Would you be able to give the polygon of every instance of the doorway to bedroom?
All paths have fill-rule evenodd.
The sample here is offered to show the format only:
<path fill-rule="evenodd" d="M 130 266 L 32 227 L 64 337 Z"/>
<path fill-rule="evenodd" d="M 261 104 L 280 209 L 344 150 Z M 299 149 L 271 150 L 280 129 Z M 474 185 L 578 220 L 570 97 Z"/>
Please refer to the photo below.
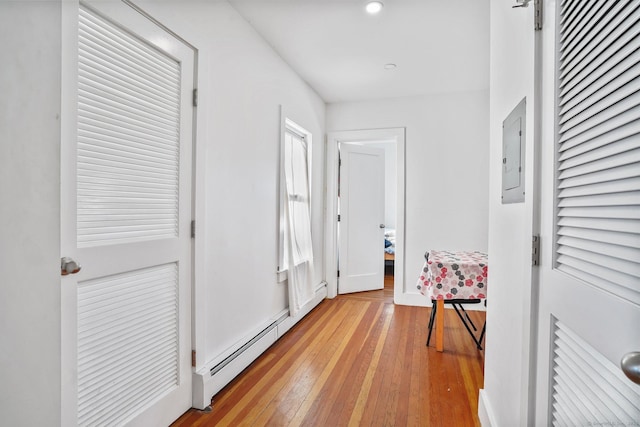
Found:
<path fill-rule="evenodd" d="M 404 280 L 404 128 L 330 132 L 328 137 L 327 204 L 327 280 L 329 284 L 329 295 L 375 290 L 382 290 L 398 303 L 405 291 Z"/>

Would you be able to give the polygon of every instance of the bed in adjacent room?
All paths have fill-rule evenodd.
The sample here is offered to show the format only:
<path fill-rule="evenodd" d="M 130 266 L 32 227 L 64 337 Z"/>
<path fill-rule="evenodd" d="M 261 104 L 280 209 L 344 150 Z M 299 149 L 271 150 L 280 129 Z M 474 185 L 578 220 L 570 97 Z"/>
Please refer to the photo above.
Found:
<path fill-rule="evenodd" d="M 390 229 L 386 228 L 385 231 L 385 246 L 384 250 L 385 252 L 384 256 L 385 262 L 385 274 L 393 274 L 395 255 L 395 241 L 396 237 L 395 233 L 395 229 Z"/>

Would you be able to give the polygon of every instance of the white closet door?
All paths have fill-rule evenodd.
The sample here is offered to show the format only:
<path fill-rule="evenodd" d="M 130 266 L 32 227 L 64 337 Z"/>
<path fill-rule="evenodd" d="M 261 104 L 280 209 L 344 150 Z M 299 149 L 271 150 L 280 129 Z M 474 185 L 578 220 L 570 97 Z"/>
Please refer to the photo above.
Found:
<path fill-rule="evenodd" d="M 192 102 L 194 51 L 128 5 L 118 2 L 82 3 L 78 12 L 77 139 L 65 141 L 63 166 L 68 169 L 63 177 L 63 253 L 74 258 L 83 267 L 79 273 L 63 277 L 63 425 L 168 425 L 191 406 L 190 329 L 191 249 L 190 224 L 191 220 Z"/>
<path fill-rule="evenodd" d="M 640 130 L 638 123 L 640 114 L 640 2 L 563 0 L 557 2 L 549 0 L 544 3 L 542 114 L 542 183 L 540 295 L 536 414 L 536 425 L 631 425 L 640 420 L 640 386 L 627 379 L 620 368 L 621 358 L 630 352 L 640 351 Z"/>

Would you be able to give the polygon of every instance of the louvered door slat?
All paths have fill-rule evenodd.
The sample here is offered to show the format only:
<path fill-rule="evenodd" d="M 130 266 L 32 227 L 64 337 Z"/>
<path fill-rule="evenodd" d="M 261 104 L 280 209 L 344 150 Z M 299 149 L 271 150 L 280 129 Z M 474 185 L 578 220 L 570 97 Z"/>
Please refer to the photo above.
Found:
<path fill-rule="evenodd" d="M 616 0 L 608 0 L 608 1 L 586 2 L 593 6 L 603 6 L 597 12 L 594 20 L 577 17 L 569 27 L 562 26 L 561 36 L 561 40 L 563 44 L 563 50 L 560 58 L 566 66 L 572 58 L 579 54 L 584 54 L 584 48 L 589 44 L 597 45 L 599 42 L 597 38 L 610 33 L 614 27 L 612 22 L 617 14 L 627 6 L 625 4 Z"/>
<path fill-rule="evenodd" d="M 599 90 L 579 103 L 572 110 L 564 109 L 561 111 L 562 119 L 560 122 L 562 132 L 572 128 L 587 119 L 605 110 L 610 108 L 624 111 L 636 105 L 627 97 L 632 97 L 635 92 L 635 88 L 640 83 L 640 79 L 636 77 L 640 66 L 631 69 L 607 83 Z"/>
<path fill-rule="evenodd" d="M 176 115 L 175 105 L 171 102 L 156 98 L 150 93 L 130 84 L 130 81 L 121 80 L 119 86 L 115 87 L 113 83 L 113 77 L 104 73 L 99 69 L 93 69 L 87 66 L 87 71 L 92 71 L 92 76 L 90 80 L 79 76 L 79 88 L 84 91 L 89 92 L 103 96 L 107 96 L 120 101 L 125 104 L 138 103 L 138 107 L 143 111 L 150 112 L 156 112 L 159 116 L 170 119 Z"/>
<path fill-rule="evenodd" d="M 117 57 L 113 51 L 107 52 L 101 50 L 102 46 L 91 43 L 81 43 L 80 48 L 84 50 L 82 62 L 80 62 L 81 68 L 86 70 L 93 69 L 98 70 L 113 69 L 117 70 L 121 78 L 135 85 L 143 85 L 145 92 L 153 96 L 159 101 L 170 107 L 172 100 L 176 98 L 175 93 L 172 98 L 165 99 L 164 93 L 169 90 L 178 85 L 178 79 L 161 79 L 157 73 L 151 71 L 147 68 L 140 67 L 140 64 L 134 64 L 122 61 Z M 156 67 L 160 64 L 152 64 Z"/>
<path fill-rule="evenodd" d="M 640 103 L 640 95 L 635 91 L 627 92 L 630 88 L 624 88 L 624 92 L 626 92 L 622 98 L 617 94 L 611 94 L 593 106 L 593 110 L 589 109 L 570 120 L 560 127 L 560 131 L 565 139 L 569 139 L 580 134 L 607 122 L 625 112 L 636 109 Z"/>
<path fill-rule="evenodd" d="M 614 207 L 610 206 L 602 207 L 596 207 L 588 206 L 590 207 L 568 208 L 563 208 L 558 212 L 558 216 L 563 217 L 575 217 L 598 218 L 607 218 L 611 217 L 623 219 L 640 219 L 640 210 L 635 209 L 632 207 L 626 206 Z"/>
<path fill-rule="evenodd" d="M 612 256 L 599 253 L 604 251 L 592 252 L 587 250 L 583 250 L 577 247 L 569 246 L 565 244 L 560 246 L 557 253 L 598 265 L 604 265 L 621 273 L 635 278 L 636 283 L 640 275 L 640 267 L 638 263 L 626 261 L 623 259 Z M 624 251 L 631 254 L 626 257 L 627 259 L 633 256 L 633 249 L 620 247 L 619 250 Z"/>
<path fill-rule="evenodd" d="M 635 235 L 637 230 L 638 225 L 635 221 L 616 219 L 618 218 L 608 218 L 604 219 L 602 218 L 590 219 L 574 217 L 561 217 L 557 222 L 560 227 L 567 226 L 606 231 L 607 230 L 619 232 L 626 232 Z"/>
<path fill-rule="evenodd" d="M 557 261 L 561 264 L 558 269 L 574 275 L 578 278 L 608 290 L 612 290 L 618 287 L 624 288 L 619 290 L 620 296 L 628 297 L 629 293 L 623 291 L 627 290 L 634 291 L 634 288 L 637 283 L 637 278 L 633 276 L 627 275 L 616 270 L 599 265 L 578 257 L 560 254 Z"/>
<path fill-rule="evenodd" d="M 576 394 L 577 398 L 570 404 L 578 406 L 579 412 L 586 414 L 582 421 L 586 424 L 588 419 L 596 419 L 600 421 L 613 417 L 611 410 L 605 405 L 601 405 L 588 390 L 592 389 L 595 384 L 591 378 L 587 376 L 581 375 L 576 370 L 564 365 L 556 365 L 553 370 L 556 375 L 556 384 L 553 389 L 559 396 L 565 396 L 572 392 Z M 558 354 L 563 354 L 562 350 L 558 350 Z"/>
<path fill-rule="evenodd" d="M 560 322 L 554 322 L 553 373 L 552 377 L 553 391 L 554 425 L 603 425 L 616 422 L 622 425 L 630 425 L 640 420 L 640 388 L 628 381 L 617 367 L 610 362 L 594 348 Z"/>
<path fill-rule="evenodd" d="M 640 108 L 636 106 L 604 122 L 600 122 L 600 126 L 590 128 L 586 131 L 576 135 L 575 131 L 570 135 L 562 135 L 560 141 L 562 144 L 560 151 L 564 151 L 599 137 L 604 136 L 608 133 L 634 122 L 640 121 Z"/>
<path fill-rule="evenodd" d="M 100 413 L 109 414 L 118 404 L 117 396 L 132 389 L 139 406 L 153 397 L 142 393 L 141 386 L 131 375 L 137 372 L 143 377 L 157 377 L 155 382 L 171 380 L 174 384 L 177 379 L 177 266 L 174 264 L 151 268 L 141 272 L 133 272 L 80 284 L 78 292 L 78 317 L 79 347 L 78 351 L 79 417 L 81 424 L 91 424 Z M 94 303 L 94 298 L 107 294 L 107 303 Z M 127 300 L 125 305 L 118 300 Z M 91 339 L 83 339 L 84 335 Z"/>
<path fill-rule="evenodd" d="M 602 182 L 570 188 L 565 188 L 560 191 L 559 196 L 561 198 L 602 194 L 618 192 L 631 192 L 640 189 L 640 178 L 634 178 L 619 180 L 612 182 Z"/>
<path fill-rule="evenodd" d="M 612 155 L 626 151 L 632 150 L 637 147 L 635 139 L 640 131 L 640 122 L 634 121 L 623 123 L 599 135 L 580 138 L 582 140 L 574 139 L 571 144 L 566 143 L 559 147 L 559 159 L 566 170 L 566 165 L 571 165 L 571 160 L 567 164 L 563 161 L 569 159 L 596 149 L 611 150 Z"/>
<path fill-rule="evenodd" d="M 632 167 L 637 163 L 640 156 L 640 149 L 636 148 L 639 138 L 636 137 L 619 141 L 615 144 L 610 144 L 594 150 L 584 152 L 583 154 L 572 153 L 566 156 L 558 169 L 561 171 L 560 179 L 565 179 L 586 174 L 590 174 L 594 172 L 608 170 L 612 168 L 623 167 Z"/>
<path fill-rule="evenodd" d="M 593 170 L 586 165 L 583 169 L 583 173 L 576 175 L 572 177 L 567 174 L 563 178 L 561 174 L 562 183 L 557 187 L 562 188 L 573 187 L 600 182 L 612 181 L 640 176 L 640 164 L 635 162 L 628 162 L 631 163 L 611 168 L 601 168 L 598 170 Z M 640 150 L 638 150 L 638 160 L 640 160 Z"/>
<path fill-rule="evenodd" d="M 585 3 L 581 2 L 576 2 L 572 1 L 572 2 L 567 3 L 565 9 L 565 13 L 561 17 L 563 27 L 567 27 L 571 25 L 576 16 L 585 5 Z M 564 1 L 563 4 L 564 6 Z"/>
<path fill-rule="evenodd" d="M 640 67 L 640 51 L 634 51 L 628 56 L 623 56 L 625 52 L 619 52 L 613 57 L 606 61 L 603 67 L 590 74 L 576 85 L 562 93 L 564 101 L 560 106 L 560 113 L 562 117 L 560 124 L 564 122 L 598 101 L 613 90 L 607 86 L 620 87 L 634 80 L 638 74 L 637 68 Z"/>
<path fill-rule="evenodd" d="M 569 199 L 562 199 L 558 204 L 559 207 L 584 206 L 586 207 L 591 206 L 612 206 L 640 204 L 640 191 L 634 192 L 612 193 L 606 194 L 594 195 L 583 197 L 573 197 Z"/>
<path fill-rule="evenodd" d="M 560 7 L 559 95 L 558 166 L 556 223 L 557 229 L 555 262 L 558 269 L 569 273 L 619 295 L 640 302 L 640 44 L 640 2 L 589 2 L 588 6 L 574 4 L 588 2 L 568 1 Z"/>
<path fill-rule="evenodd" d="M 150 73 L 155 73 L 159 79 L 169 81 L 173 80 L 178 81 L 171 72 L 174 68 L 175 61 L 164 52 L 160 52 L 155 48 L 143 41 L 136 43 L 132 34 L 112 24 L 104 25 L 105 20 L 81 9 L 80 14 L 79 31 L 82 35 L 80 42 L 88 45 L 99 46 L 109 45 L 111 52 L 116 53 L 114 60 L 119 62 L 127 61 L 135 67 L 139 66 L 147 70 L 141 70 Z M 99 54 L 103 53 L 101 49 L 94 51 Z"/>
<path fill-rule="evenodd" d="M 568 83 L 575 84 L 581 74 L 597 68 L 608 58 L 612 56 L 638 34 L 638 29 L 633 26 L 640 18 L 640 5 L 636 2 L 619 2 L 620 7 L 624 11 L 610 19 L 611 15 L 606 19 L 600 22 L 595 30 L 595 38 L 585 41 L 584 47 L 575 54 L 561 59 L 561 70 L 562 88 Z M 565 51 L 563 46 L 561 52 Z"/>
<path fill-rule="evenodd" d="M 160 238 L 177 235 L 179 113 L 180 75 L 179 64 L 121 29 L 86 11 L 81 11 L 79 37 L 80 43 L 79 80 L 78 203 L 78 241 L 80 246 L 94 246 L 116 241 L 121 242 Z M 115 220 L 105 213 L 104 208 L 121 210 L 121 215 Z M 153 217 L 144 217 L 151 212 Z"/>
<path fill-rule="evenodd" d="M 587 2 L 575 15 L 575 19 L 563 28 L 562 39 L 567 48 L 564 54 L 565 56 L 572 51 L 572 41 L 577 38 L 579 40 L 584 38 L 584 33 L 589 31 L 590 26 L 580 25 L 578 23 L 586 22 L 590 22 L 603 5 L 608 2 L 599 1 L 601 2 Z"/>
<path fill-rule="evenodd" d="M 124 116 L 126 120 L 131 117 L 137 118 L 145 124 L 153 124 L 160 130 L 159 134 L 162 136 L 166 132 L 175 132 L 176 116 L 170 116 L 164 117 L 157 112 L 151 111 L 136 105 L 132 105 L 128 102 L 123 102 L 117 98 L 112 99 L 105 97 L 99 93 L 93 93 L 83 90 L 83 94 L 80 99 L 80 103 L 84 104 L 93 111 L 118 117 Z M 88 86 L 86 89 L 92 89 Z"/>
<path fill-rule="evenodd" d="M 591 252 L 596 253 L 601 250 L 607 252 L 612 257 L 618 258 L 622 260 L 630 262 L 628 265 L 632 267 L 635 260 L 640 259 L 640 250 L 630 247 L 626 247 L 615 244 L 610 244 L 599 241 L 594 241 L 581 237 L 572 237 L 564 236 L 558 239 L 559 243 L 565 246 L 569 246 Z M 609 266 L 616 267 L 613 263 Z"/>
<path fill-rule="evenodd" d="M 176 115 L 175 106 L 168 102 L 166 107 L 161 104 L 151 102 L 126 91 L 122 91 L 104 84 L 99 79 L 95 78 L 93 80 L 79 79 L 79 88 L 85 92 L 85 96 L 101 99 L 109 98 L 110 102 L 117 103 L 127 108 L 135 108 L 141 113 L 145 113 L 156 118 L 158 120 L 163 120 L 166 122 L 170 122 L 174 120 Z"/>
<path fill-rule="evenodd" d="M 616 233 L 608 231 L 589 229 L 588 230 L 570 227 L 562 227 L 558 232 L 559 236 L 567 236 L 578 237 L 582 239 L 587 239 L 596 242 L 610 243 L 622 246 L 627 246 L 633 248 L 637 247 L 640 243 L 640 237 L 624 233 Z"/>

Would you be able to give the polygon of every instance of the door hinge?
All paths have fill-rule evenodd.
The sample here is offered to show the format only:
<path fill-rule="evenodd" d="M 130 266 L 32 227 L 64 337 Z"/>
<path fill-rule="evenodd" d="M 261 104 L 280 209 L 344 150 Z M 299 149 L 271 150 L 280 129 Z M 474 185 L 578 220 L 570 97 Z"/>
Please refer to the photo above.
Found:
<path fill-rule="evenodd" d="M 341 216 L 342 215 L 338 214 L 337 219 L 338 222 L 340 222 L 341 218 Z"/>
<path fill-rule="evenodd" d="M 538 266 L 540 262 L 540 236 L 538 235 L 533 235 L 532 238 L 532 266 Z"/>
<path fill-rule="evenodd" d="M 542 0 L 533 0 L 534 6 L 534 31 L 538 31 L 542 30 Z M 512 6 L 512 8 L 527 8 L 532 0 L 516 0 L 516 5 Z"/>
<path fill-rule="evenodd" d="M 338 160 L 338 164 L 340 168 L 342 163 L 341 160 L 341 159 L 339 156 Z"/>
<path fill-rule="evenodd" d="M 197 107 L 198 105 L 198 89 L 196 88 L 193 89 L 192 98 L 192 103 L 193 107 Z"/>
<path fill-rule="evenodd" d="M 538 31 L 542 30 L 543 24 L 543 1 L 541 0 L 534 0 L 534 28 L 537 32 Z"/>
<path fill-rule="evenodd" d="M 192 350 L 191 361 L 191 366 L 194 367 L 196 366 L 196 351 L 194 350 Z"/>
<path fill-rule="evenodd" d="M 340 270 L 337 270 L 337 276 L 339 279 L 340 275 Z"/>
<path fill-rule="evenodd" d="M 191 232 L 191 238 L 195 238 L 195 229 L 196 231 L 195 224 L 195 220 L 192 220 L 191 223 L 191 228 L 190 226 Z"/>

